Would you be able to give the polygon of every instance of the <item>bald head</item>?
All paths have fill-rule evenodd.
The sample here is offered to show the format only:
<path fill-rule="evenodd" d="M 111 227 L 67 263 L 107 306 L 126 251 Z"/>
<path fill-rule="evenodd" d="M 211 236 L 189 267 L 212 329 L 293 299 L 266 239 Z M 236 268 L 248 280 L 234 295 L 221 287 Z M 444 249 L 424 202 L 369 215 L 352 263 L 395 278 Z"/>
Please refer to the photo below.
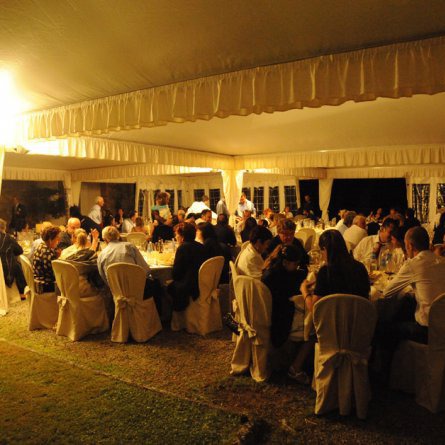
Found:
<path fill-rule="evenodd" d="M 69 218 L 68 222 L 67 223 L 67 230 L 66 228 L 67 233 L 72 234 L 78 229 L 81 227 L 81 223 L 79 219 L 80 218 Z"/>
<path fill-rule="evenodd" d="M 366 218 L 362 215 L 357 215 L 353 220 L 353 225 L 356 225 L 360 227 L 361 228 L 366 230 Z"/>
<path fill-rule="evenodd" d="M 422 227 L 413 227 L 406 232 L 405 237 L 405 244 L 407 252 L 409 257 L 412 258 L 422 251 L 429 250 L 430 239 L 427 231 Z"/>

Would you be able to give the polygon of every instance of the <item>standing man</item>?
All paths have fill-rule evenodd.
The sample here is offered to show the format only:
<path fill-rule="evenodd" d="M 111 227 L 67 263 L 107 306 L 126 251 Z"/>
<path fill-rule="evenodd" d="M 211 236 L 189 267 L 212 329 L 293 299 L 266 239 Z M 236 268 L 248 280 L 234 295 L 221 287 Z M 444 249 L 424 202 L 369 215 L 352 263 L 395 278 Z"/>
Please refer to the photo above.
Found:
<path fill-rule="evenodd" d="M 104 198 L 101 196 L 97 196 L 95 202 L 95 204 L 91 209 L 88 215 L 88 217 L 92 219 L 95 223 L 102 226 L 103 224 L 102 209 L 104 205 Z"/>
<path fill-rule="evenodd" d="M 230 215 L 229 211 L 228 211 L 224 196 L 222 196 L 220 200 L 218 202 L 216 206 L 216 213 L 219 217 L 220 214 L 225 214 L 228 218 Z"/>
<path fill-rule="evenodd" d="M 25 228 L 26 224 L 27 209 L 20 201 L 18 197 L 14 196 L 13 199 L 12 215 L 10 225 L 10 230 L 20 232 Z"/>
<path fill-rule="evenodd" d="M 245 210 L 251 212 L 251 216 L 255 217 L 256 215 L 256 210 L 253 203 L 246 198 L 246 194 L 242 192 L 240 199 L 240 201 L 237 208 L 236 213 L 238 217 L 242 218 Z"/>

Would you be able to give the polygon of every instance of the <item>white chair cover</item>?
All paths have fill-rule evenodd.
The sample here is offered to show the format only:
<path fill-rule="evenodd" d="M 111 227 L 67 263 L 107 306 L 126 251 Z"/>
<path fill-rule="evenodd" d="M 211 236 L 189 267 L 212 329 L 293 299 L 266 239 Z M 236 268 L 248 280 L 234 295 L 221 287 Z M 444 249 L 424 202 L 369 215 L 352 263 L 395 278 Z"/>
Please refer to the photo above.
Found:
<path fill-rule="evenodd" d="M 163 329 L 153 297 L 145 300 L 144 301 L 143 296 L 146 279 L 146 272 L 139 266 L 134 264 L 120 263 L 116 263 L 109 266 L 107 270 L 108 281 L 113 297 L 115 304 L 115 317 L 112 325 L 111 336 L 111 341 L 116 342 L 127 342 L 130 333 L 133 339 L 138 342 L 145 342 Z"/>
<path fill-rule="evenodd" d="M 417 403 L 434 413 L 445 410 L 445 293 L 434 299 L 430 309 L 429 318 L 428 345 L 410 341 L 401 342 L 393 358 L 390 382 L 391 388 L 400 390 L 410 393 L 415 393 Z"/>
<path fill-rule="evenodd" d="M 136 246 L 144 246 L 146 242 L 147 238 L 145 234 L 140 232 L 130 232 L 132 233 L 128 233 L 126 237 L 126 241 L 131 243 L 135 245 Z"/>
<path fill-rule="evenodd" d="M 239 312 L 240 334 L 236 340 L 236 344 L 231 364 L 231 374 L 238 374 L 243 373 L 250 369 L 251 376 L 255 381 L 260 382 L 267 380 L 270 375 L 270 370 L 268 364 L 268 355 L 270 348 L 270 334 L 272 303 L 272 298 L 269 289 L 260 281 L 250 277 L 239 275 L 234 281 L 237 309 Z"/>
<path fill-rule="evenodd" d="M 173 310 L 171 325 L 173 331 L 184 329 L 188 332 L 203 335 L 222 329 L 221 311 L 219 301 L 219 292 L 218 285 L 224 264 L 224 257 L 218 256 L 206 260 L 201 266 L 199 272 L 199 287 L 200 293 L 199 297 L 195 300 L 190 299 L 190 303 L 184 311 L 178 312 Z"/>
<path fill-rule="evenodd" d="M 79 283 L 79 273 L 75 266 L 67 262 L 59 260 L 54 260 L 52 264 L 57 284 L 61 295 L 56 298 L 59 306 L 59 313 L 56 331 L 57 335 L 69 337 L 72 341 L 77 341 L 89 334 L 99 333 L 108 330 L 109 326 L 108 318 L 105 307 L 104 298 L 98 295 L 80 298 Z"/>
<path fill-rule="evenodd" d="M 37 294 L 35 288 L 33 269 L 31 262 L 25 255 L 21 255 L 20 260 L 24 274 L 28 289 L 29 314 L 28 325 L 28 330 L 43 329 L 54 329 L 57 323 L 59 310 L 57 303 L 57 297 L 55 293 L 49 293 Z"/>
<path fill-rule="evenodd" d="M 341 415 L 348 415 L 351 410 L 352 402 L 355 401 L 357 417 L 361 419 L 366 418 L 368 404 L 370 397 L 370 389 L 368 375 L 368 360 L 371 350 L 370 345 L 376 324 L 377 316 L 374 306 L 365 298 L 351 295 L 335 294 L 321 298 L 314 306 L 313 315 L 315 329 L 318 339 L 315 349 L 314 372 L 313 386 L 317 393 L 315 409 L 315 414 L 322 414 L 332 410 L 338 408 Z"/>
<path fill-rule="evenodd" d="M 307 253 L 308 252 L 314 247 L 314 246 L 316 238 L 316 233 L 314 229 L 310 228 L 302 228 L 296 232 L 295 237 L 301 241 Z"/>

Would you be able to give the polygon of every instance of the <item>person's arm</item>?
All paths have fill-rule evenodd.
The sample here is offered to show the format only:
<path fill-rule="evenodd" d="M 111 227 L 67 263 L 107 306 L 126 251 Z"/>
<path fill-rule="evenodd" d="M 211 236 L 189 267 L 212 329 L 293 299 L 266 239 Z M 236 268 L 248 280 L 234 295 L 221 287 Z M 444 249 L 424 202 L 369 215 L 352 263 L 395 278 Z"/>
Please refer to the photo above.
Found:
<path fill-rule="evenodd" d="M 394 277 L 388 284 L 383 291 L 383 296 L 388 297 L 395 296 L 407 286 L 412 283 L 411 281 L 413 274 L 409 260 L 402 265 L 402 266 L 398 273 Z"/>
<path fill-rule="evenodd" d="M 94 228 L 91 232 L 92 242 L 90 248 L 92 250 L 96 252 L 98 247 L 99 239 L 99 232 L 95 229 Z"/>
<path fill-rule="evenodd" d="M 10 237 L 11 242 L 12 246 L 12 251 L 15 256 L 18 256 L 23 254 L 23 250 L 22 248 L 17 242 L 14 238 Z M 6 236 L 8 236 L 7 234 Z"/>
<path fill-rule="evenodd" d="M 97 261 L 97 265 L 99 274 L 104 282 L 105 283 L 108 285 L 108 283 L 105 269 L 104 265 L 105 267 L 103 256 L 102 254 L 99 254 Z"/>
<path fill-rule="evenodd" d="M 172 276 L 173 280 L 180 280 L 184 277 L 185 271 L 187 267 L 187 255 L 185 251 L 185 247 L 186 246 L 183 245 L 179 246 L 176 253 L 172 271 Z"/>

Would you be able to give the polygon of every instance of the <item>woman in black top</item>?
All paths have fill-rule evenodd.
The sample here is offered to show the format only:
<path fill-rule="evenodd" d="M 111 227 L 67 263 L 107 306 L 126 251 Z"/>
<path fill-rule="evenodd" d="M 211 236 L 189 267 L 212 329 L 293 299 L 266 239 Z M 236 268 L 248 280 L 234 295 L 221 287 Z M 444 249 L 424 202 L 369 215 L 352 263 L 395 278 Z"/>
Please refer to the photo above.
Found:
<path fill-rule="evenodd" d="M 6 221 L 0 218 L 0 255 L 2 263 L 5 284 L 10 288 L 15 280 L 19 292 L 22 299 L 24 298 L 23 294 L 26 286 L 26 282 L 20 265 L 16 257 L 24 253 L 22 248 L 13 237 L 6 233 Z"/>
<path fill-rule="evenodd" d="M 288 338 L 290 333 L 295 312 L 295 304 L 289 299 L 293 296 L 300 294 L 300 288 L 301 284 L 307 275 L 307 268 L 302 265 L 302 258 L 301 251 L 291 245 L 289 246 L 283 246 L 277 251 L 277 257 L 268 259 L 262 278 L 263 283 L 270 289 L 272 296 L 271 342 L 276 347 L 280 347 Z"/>
<path fill-rule="evenodd" d="M 317 276 L 313 297 L 308 300 L 308 306 L 312 307 L 318 299 L 327 295 L 339 293 L 344 294 L 350 294 L 362 296 L 368 299 L 370 288 L 370 284 L 368 274 L 364 265 L 356 260 L 349 254 L 343 237 L 339 231 L 335 230 L 327 230 L 320 236 L 319 245 L 323 258 L 327 264 L 321 268 Z M 310 284 L 305 280 L 301 287 L 301 291 L 305 299 L 310 294 L 309 290 Z"/>
<path fill-rule="evenodd" d="M 244 224 L 244 227 L 240 234 L 243 243 L 244 242 L 249 241 L 251 230 L 252 232 L 253 228 L 257 226 L 257 223 L 255 219 L 256 218 L 250 217 L 248 218 L 247 218 Z"/>

